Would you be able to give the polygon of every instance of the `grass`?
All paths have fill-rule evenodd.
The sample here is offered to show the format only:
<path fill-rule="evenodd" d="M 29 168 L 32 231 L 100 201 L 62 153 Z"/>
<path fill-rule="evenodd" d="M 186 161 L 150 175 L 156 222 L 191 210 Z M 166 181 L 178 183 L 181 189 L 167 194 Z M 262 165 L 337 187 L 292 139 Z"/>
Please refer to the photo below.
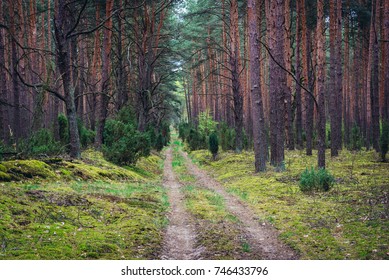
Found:
<path fill-rule="evenodd" d="M 143 159 L 149 165 L 147 170 L 138 165 L 128 170 L 109 163 L 102 159 L 101 154 L 90 151 L 84 156 L 83 161 L 49 164 L 43 167 L 53 173 L 45 177 L 33 175 L 31 179 L 23 178 L 16 182 L 3 182 L 0 186 L 0 259 L 157 259 L 163 238 L 161 233 L 167 223 L 165 213 L 168 207 L 168 202 L 165 191 L 160 185 L 159 168 L 161 160 L 155 157 Z"/>
<path fill-rule="evenodd" d="M 356 152 L 342 151 L 339 157 L 333 159 L 328 155 L 327 168 L 335 178 L 335 186 L 328 192 L 315 192 L 307 194 L 300 191 L 298 185 L 301 173 L 307 168 L 316 165 L 316 156 L 307 157 L 302 151 L 287 151 L 285 162 L 286 172 L 277 172 L 270 166 L 266 172 L 258 175 L 254 173 L 254 155 L 250 151 L 239 154 L 228 152 L 219 153 L 219 161 L 212 161 L 208 151 L 203 150 L 193 152 L 191 156 L 225 186 L 228 191 L 235 194 L 251 206 L 262 220 L 272 223 L 281 233 L 281 238 L 298 252 L 303 259 L 389 259 L 389 211 L 388 207 L 389 183 L 389 164 L 380 162 L 378 155 L 370 151 Z"/>
<path fill-rule="evenodd" d="M 242 234 L 240 221 L 225 208 L 225 201 L 222 196 L 211 190 L 203 188 L 195 184 L 196 179 L 192 175 L 188 174 L 185 164 L 184 159 L 179 152 L 182 147 L 180 141 L 175 141 L 173 145 L 173 168 L 183 186 L 183 191 L 185 198 L 185 204 L 188 211 L 192 216 L 198 233 L 197 242 L 197 246 L 206 249 L 202 257 L 206 259 L 254 259 L 258 257 L 251 254 L 250 246 L 247 242 L 246 237 Z"/>

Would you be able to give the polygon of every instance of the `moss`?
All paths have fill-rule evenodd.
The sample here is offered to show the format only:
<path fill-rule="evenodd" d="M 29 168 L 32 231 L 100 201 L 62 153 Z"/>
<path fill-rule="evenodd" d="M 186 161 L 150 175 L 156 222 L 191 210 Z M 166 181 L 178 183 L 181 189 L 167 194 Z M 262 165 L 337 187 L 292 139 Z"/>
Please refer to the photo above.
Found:
<path fill-rule="evenodd" d="M 3 166 L 7 169 L 7 173 L 14 175 L 15 178 L 21 178 L 19 179 L 28 178 L 40 177 L 43 178 L 56 178 L 58 177 L 49 165 L 41 161 L 35 160 L 15 160 L 3 162 Z"/>
<path fill-rule="evenodd" d="M 144 170 L 148 172 L 148 174 L 161 175 L 162 173 L 161 164 L 162 160 L 159 156 L 155 155 L 150 155 L 150 156 L 142 158 L 137 161 L 136 167 L 142 170 Z"/>
<path fill-rule="evenodd" d="M 15 185 L 11 188 L 4 186 L 0 187 L 0 241 L 3 245 L 0 254 L 0 259 L 155 259 L 159 252 L 162 240 L 161 232 L 166 224 L 165 213 L 167 208 L 164 190 L 160 186 L 145 184 L 108 183 L 103 182 L 91 183 L 86 182 L 62 183 L 52 183 L 46 182 L 40 185 Z"/>
<path fill-rule="evenodd" d="M 4 172 L 0 171 L 0 181 L 11 181 L 12 179 L 12 177 L 8 174 Z"/>
<path fill-rule="evenodd" d="M 254 153 L 237 154 L 229 152 L 219 153 L 219 161 L 211 161 L 207 150 L 191 152 L 191 157 L 225 186 L 228 191 L 234 193 L 253 208 L 261 220 L 272 223 L 280 232 L 283 240 L 298 251 L 303 259 L 387 259 L 389 233 L 388 211 L 386 202 L 388 198 L 389 188 L 389 171 L 387 164 L 379 162 L 379 157 L 374 151 L 365 151 L 357 152 L 341 151 L 340 155 L 335 158 L 327 157 L 327 168 L 335 177 L 335 186 L 328 193 L 318 193 L 304 194 L 299 189 L 298 184 L 301 173 L 306 169 L 316 165 L 316 153 L 310 157 L 305 155 L 303 151 L 286 151 L 285 165 L 286 171 L 276 173 L 270 165 L 265 173 L 254 174 Z"/>
<path fill-rule="evenodd" d="M 0 171 L 6 173 L 7 171 L 7 169 L 4 165 L 0 164 Z"/>

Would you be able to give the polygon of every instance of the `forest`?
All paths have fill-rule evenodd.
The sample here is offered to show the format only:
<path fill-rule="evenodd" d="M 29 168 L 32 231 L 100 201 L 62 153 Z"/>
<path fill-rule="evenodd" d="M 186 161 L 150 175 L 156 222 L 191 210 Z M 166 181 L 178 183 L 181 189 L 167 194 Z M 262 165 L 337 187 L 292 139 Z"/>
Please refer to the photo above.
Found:
<path fill-rule="evenodd" d="M 387 157 L 389 142 L 389 1 L 380 0 L 29 0 L 5 0 L 0 2 L 0 244 L 0 259 L 389 259 L 389 167 Z"/>

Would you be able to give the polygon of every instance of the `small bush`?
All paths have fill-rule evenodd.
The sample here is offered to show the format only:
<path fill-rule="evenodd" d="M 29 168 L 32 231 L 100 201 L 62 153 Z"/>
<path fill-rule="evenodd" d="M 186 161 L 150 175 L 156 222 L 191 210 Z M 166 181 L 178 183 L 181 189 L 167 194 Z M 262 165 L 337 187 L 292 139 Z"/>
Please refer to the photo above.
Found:
<path fill-rule="evenodd" d="M 62 146 L 59 142 L 55 141 L 52 131 L 45 129 L 41 129 L 32 134 L 24 143 L 18 143 L 19 152 L 28 156 L 33 156 L 45 154 L 46 155 L 52 155 L 61 153 Z"/>
<path fill-rule="evenodd" d="M 95 135 L 96 137 L 96 132 L 92 130 L 86 128 L 82 122 L 81 119 L 77 119 L 78 129 L 80 140 L 82 147 L 85 148 L 89 145 L 94 143 Z"/>
<path fill-rule="evenodd" d="M 59 114 L 57 119 L 58 121 L 58 125 L 60 142 L 64 145 L 67 145 L 69 142 L 69 135 L 68 122 L 67 117 L 63 114 Z"/>
<path fill-rule="evenodd" d="M 333 176 L 325 169 L 322 168 L 316 171 L 314 168 L 309 169 L 311 170 L 307 169 L 302 173 L 299 184 L 300 190 L 304 192 L 318 190 L 324 191 L 328 191 L 333 185 L 335 181 Z"/>
<path fill-rule="evenodd" d="M 219 127 L 218 134 L 219 134 L 220 144 L 223 151 L 231 150 L 235 150 L 236 145 L 235 144 L 236 133 L 234 128 L 229 128 L 227 124 L 225 123 L 221 123 Z M 248 141 L 245 142 L 245 138 L 244 140 L 243 138 L 244 142 L 243 144 L 246 145 L 247 142 L 248 144 Z M 245 135 L 242 136 L 245 137 Z"/>
<path fill-rule="evenodd" d="M 386 155 L 388 151 L 389 139 L 389 125 L 387 121 L 383 121 L 382 125 L 382 129 L 380 139 L 380 152 L 382 161 L 386 162 Z"/>
<path fill-rule="evenodd" d="M 189 135 L 191 128 L 191 124 L 187 123 L 180 123 L 179 126 L 178 130 L 179 134 L 179 138 L 181 138 L 183 142 L 186 141 L 188 141 Z"/>
<path fill-rule="evenodd" d="M 215 121 L 210 113 L 209 109 L 208 108 L 205 112 L 201 112 L 198 117 L 199 121 L 198 128 L 199 133 L 206 138 L 213 132 L 217 130 L 216 129 L 218 122 Z"/>
<path fill-rule="evenodd" d="M 164 145 L 164 140 L 162 134 L 163 133 L 159 133 L 154 146 L 157 151 L 161 151 L 163 149 Z"/>
<path fill-rule="evenodd" d="M 219 143 L 217 134 L 214 132 L 210 134 L 209 139 L 209 149 L 213 156 L 213 159 L 216 159 L 217 153 L 218 153 Z"/>
<path fill-rule="evenodd" d="M 192 128 L 189 133 L 188 141 L 189 147 L 192 151 L 194 150 L 198 150 L 206 147 L 205 142 L 205 137 L 202 136 L 196 129 Z"/>
<path fill-rule="evenodd" d="M 109 160 L 115 163 L 125 165 L 130 164 L 134 164 L 140 157 L 149 155 L 151 146 L 150 141 L 149 134 L 140 132 L 137 130 L 133 124 L 126 124 L 121 121 L 110 119 L 106 121 L 104 133 L 104 143 L 102 148 L 104 156 Z"/>

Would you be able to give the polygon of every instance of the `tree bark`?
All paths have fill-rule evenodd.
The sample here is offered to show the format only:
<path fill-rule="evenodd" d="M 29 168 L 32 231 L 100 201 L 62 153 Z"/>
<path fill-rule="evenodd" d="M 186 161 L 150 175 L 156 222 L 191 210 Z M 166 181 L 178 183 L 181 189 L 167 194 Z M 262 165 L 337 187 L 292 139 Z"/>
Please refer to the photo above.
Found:
<path fill-rule="evenodd" d="M 243 96 L 241 80 L 240 73 L 241 75 L 242 69 L 240 59 L 240 50 L 238 20 L 238 5 L 237 0 L 230 0 L 230 16 L 231 50 L 230 62 L 232 81 L 232 89 L 234 108 L 236 139 L 235 143 L 236 145 L 236 151 L 239 152 L 242 150 L 243 139 Z"/>
<path fill-rule="evenodd" d="M 330 84 L 329 89 L 328 100 L 330 115 L 330 125 L 331 147 L 331 157 L 338 156 L 338 151 L 336 143 L 338 140 L 337 132 L 338 120 L 337 96 L 337 60 L 338 60 L 336 47 L 337 48 L 341 47 L 336 45 L 337 30 L 337 26 L 336 21 L 337 21 L 336 4 L 337 0 L 330 0 Z"/>
<path fill-rule="evenodd" d="M 56 57 L 59 71 L 61 76 L 67 115 L 69 128 L 70 156 L 74 158 L 80 158 L 81 154 L 81 148 L 78 129 L 76 112 L 74 90 L 71 85 L 70 66 L 70 42 L 67 36 L 67 34 L 73 23 L 71 19 L 73 12 L 69 0 L 59 0 L 55 8 L 55 21 L 54 19 L 55 36 L 57 51 Z"/>
<path fill-rule="evenodd" d="M 264 115 L 261 89 L 260 82 L 261 81 L 260 77 L 261 73 L 260 68 L 260 62 L 261 56 L 259 43 L 258 24 L 258 17 L 260 22 L 260 15 L 256 13 L 259 10 L 255 7 L 260 4 L 258 0 L 248 0 L 247 8 L 249 29 L 249 50 L 250 72 L 250 79 L 251 101 L 253 120 L 253 136 L 255 159 L 255 172 L 260 172 L 266 170 L 267 147 Z"/>
<path fill-rule="evenodd" d="M 112 18 L 111 16 L 113 8 L 113 0 L 107 0 L 105 9 L 106 15 L 107 20 L 105 25 L 104 34 L 102 53 L 102 77 L 101 90 L 97 97 L 97 101 L 98 123 L 96 129 L 95 145 L 100 148 L 104 141 L 103 137 L 103 133 L 106 120 L 108 113 L 108 105 L 110 97 L 109 88 L 110 81 L 109 77 L 110 69 L 110 59 L 112 43 L 111 42 Z"/>
<path fill-rule="evenodd" d="M 295 70 L 296 80 L 299 82 L 295 84 L 295 95 L 296 117 L 295 121 L 296 141 L 297 147 L 299 150 L 303 149 L 302 128 L 302 111 L 301 88 L 300 84 L 301 80 L 300 48 L 301 40 L 301 25 L 300 21 L 301 13 L 301 4 L 304 4 L 304 2 L 300 0 L 296 0 L 296 38 L 295 61 Z"/>
<path fill-rule="evenodd" d="M 325 124 L 326 120 L 325 111 L 325 49 L 324 26 L 324 6 L 323 1 L 318 0 L 317 5 L 317 29 L 316 33 L 317 53 L 317 70 L 316 74 L 317 84 L 317 93 L 318 103 L 317 107 L 318 115 L 317 121 L 318 141 L 318 168 L 325 168 L 326 164 L 325 157 L 325 147 L 326 135 Z"/>
<path fill-rule="evenodd" d="M 379 0 L 373 1 L 375 5 L 373 8 L 374 12 L 372 16 L 373 31 L 372 62 L 373 63 L 372 67 L 371 104 L 371 118 L 372 140 L 372 144 L 374 149 L 378 152 L 380 151 L 379 143 L 380 135 L 379 112 L 380 112 L 379 107 L 379 68 L 378 70 L 379 64 L 379 51 L 378 38 L 377 33 L 378 35 L 379 13 Z"/>
<path fill-rule="evenodd" d="M 283 169 L 284 153 L 284 146 L 285 120 L 284 116 L 285 112 L 285 108 L 284 104 L 285 100 L 285 86 L 287 81 L 285 69 L 284 48 L 284 3 L 280 0 L 270 1 L 269 29 L 269 48 L 272 55 L 269 62 L 270 82 L 269 88 L 270 100 L 270 116 L 271 158 L 271 164 L 277 167 L 278 171 Z"/>

